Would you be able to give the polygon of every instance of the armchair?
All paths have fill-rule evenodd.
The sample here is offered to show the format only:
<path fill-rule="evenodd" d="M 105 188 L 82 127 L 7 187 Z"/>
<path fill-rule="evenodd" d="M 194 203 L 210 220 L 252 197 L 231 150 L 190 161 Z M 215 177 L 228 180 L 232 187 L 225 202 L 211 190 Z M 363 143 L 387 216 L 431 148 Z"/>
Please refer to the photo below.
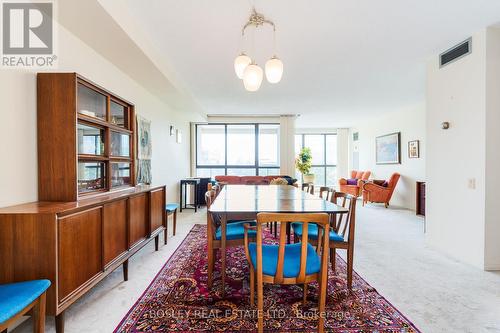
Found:
<path fill-rule="evenodd" d="M 389 202 L 391 198 L 398 181 L 400 177 L 400 173 L 394 173 L 388 181 L 378 180 L 364 184 L 362 193 L 363 197 L 363 205 L 368 202 L 384 203 L 386 209 L 389 205 Z"/>
<path fill-rule="evenodd" d="M 371 174 L 371 171 L 360 171 L 352 170 L 351 173 L 351 179 L 347 179 L 343 178 L 339 179 L 339 191 L 343 193 L 349 194 L 357 197 L 361 194 L 363 183 L 368 180 Z"/>

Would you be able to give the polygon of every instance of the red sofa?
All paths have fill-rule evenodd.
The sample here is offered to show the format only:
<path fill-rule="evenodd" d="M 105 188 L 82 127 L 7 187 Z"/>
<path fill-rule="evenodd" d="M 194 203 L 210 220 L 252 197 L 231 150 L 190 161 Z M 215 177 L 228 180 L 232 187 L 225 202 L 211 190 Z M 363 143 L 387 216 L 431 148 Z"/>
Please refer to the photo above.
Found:
<path fill-rule="evenodd" d="M 228 184 L 232 184 L 255 185 L 265 185 L 270 183 L 272 179 L 278 178 L 282 178 L 283 176 L 276 175 L 274 176 L 235 176 L 227 175 L 229 176 L 222 175 L 220 176 L 215 176 L 215 180 L 220 183 Z"/>

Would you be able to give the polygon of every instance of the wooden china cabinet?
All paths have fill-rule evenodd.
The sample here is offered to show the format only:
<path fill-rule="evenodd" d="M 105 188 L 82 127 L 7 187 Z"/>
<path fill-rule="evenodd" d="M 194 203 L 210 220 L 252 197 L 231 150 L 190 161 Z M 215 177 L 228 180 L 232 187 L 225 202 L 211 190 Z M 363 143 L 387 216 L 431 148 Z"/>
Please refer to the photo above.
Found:
<path fill-rule="evenodd" d="M 75 73 L 39 73 L 37 77 L 38 175 L 38 189 L 39 201 L 0 209 L 0 283 L 4 283 L 44 278 L 50 280 L 52 284 L 47 293 L 47 314 L 56 316 L 56 328 L 58 333 L 64 332 L 64 310 L 116 268 L 123 266 L 124 279 L 128 280 L 128 258 L 153 239 L 158 251 L 159 235 L 165 228 L 165 186 L 155 186 L 135 185 L 135 118 L 134 105 Z"/>

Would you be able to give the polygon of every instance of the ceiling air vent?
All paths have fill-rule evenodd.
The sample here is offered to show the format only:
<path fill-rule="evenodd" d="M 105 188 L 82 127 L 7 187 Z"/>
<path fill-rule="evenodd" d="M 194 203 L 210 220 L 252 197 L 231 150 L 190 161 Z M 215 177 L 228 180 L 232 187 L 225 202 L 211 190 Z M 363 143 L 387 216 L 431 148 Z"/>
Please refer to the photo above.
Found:
<path fill-rule="evenodd" d="M 441 54 L 440 55 L 440 67 L 442 67 L 467 55 L 471 53 L 472 51 L 472 38 L 470 38 L 455 46 Z"/>

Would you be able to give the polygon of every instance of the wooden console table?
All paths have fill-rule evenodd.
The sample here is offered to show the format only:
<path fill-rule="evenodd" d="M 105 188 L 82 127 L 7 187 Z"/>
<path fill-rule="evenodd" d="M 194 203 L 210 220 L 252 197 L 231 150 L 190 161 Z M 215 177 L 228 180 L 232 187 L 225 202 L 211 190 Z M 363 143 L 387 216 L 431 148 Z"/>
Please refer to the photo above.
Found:
<path fill-rule="evenodd" d="M 49 279 L 52 283 L 47 293 L 47 314 L 56 316 L 56 333 L 64 332 L 64 311 L 106 276 L 123 264 L 124 281 L 128 279 L 128 258 L 154 239 L 158 251 L 159 235 L 165 228 L 165 186 L 137 186 L 132 188 L 96 196 L 73 202 L 36 202 L 0 209 L 0 284 L 36 279 Z"/>

